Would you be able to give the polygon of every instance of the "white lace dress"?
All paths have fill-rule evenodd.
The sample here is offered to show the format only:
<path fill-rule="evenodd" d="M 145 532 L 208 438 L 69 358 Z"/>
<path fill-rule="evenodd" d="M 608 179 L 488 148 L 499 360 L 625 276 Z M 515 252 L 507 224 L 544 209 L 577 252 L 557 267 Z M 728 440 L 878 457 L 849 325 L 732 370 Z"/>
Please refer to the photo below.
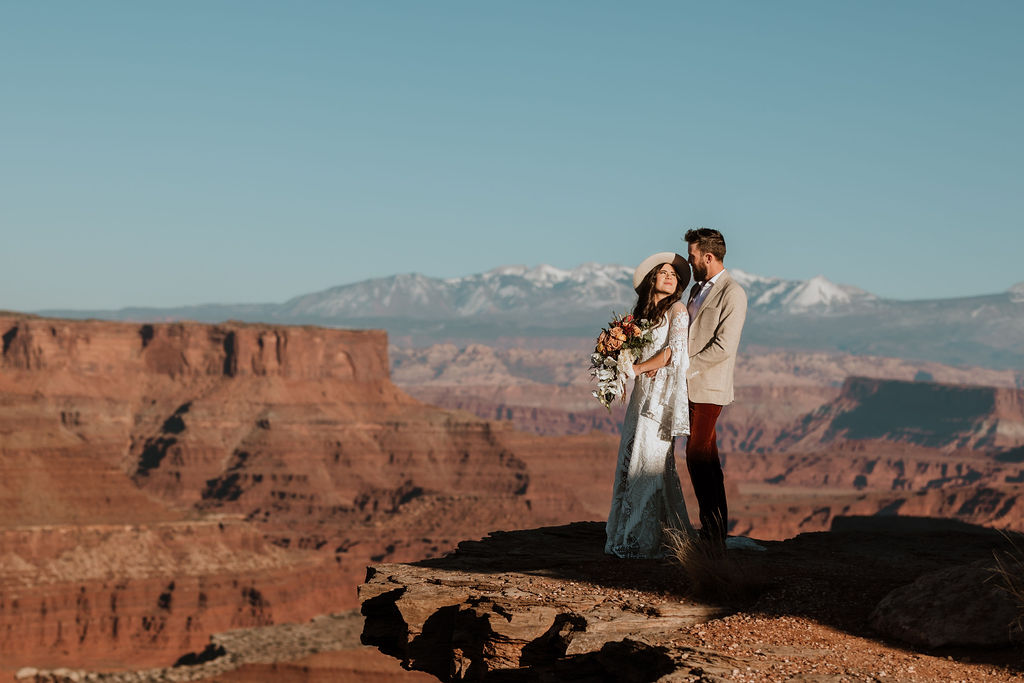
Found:
<path fill-rule="evenodd" d="M 606 553 L 625 558 L 663 558 L 663 528 L 668 527 L 692 533 L 676 469 L 673 448 L 674 437 L 689 435 L 689 419 L 686 374 L 689 359 L 687 348 L 688 316 L 684 305 L 678 304 L 671 309 L 665 321 L 653 330 L 653 342 L 644 349 L 640 361 L 645 361 L 668 346 L 672 350 L 670 364 L 658 370 L 654 379 L 642 374 L 636 378 L 629 400 L 619 448 L 611 508 L 606 528 Z"/>

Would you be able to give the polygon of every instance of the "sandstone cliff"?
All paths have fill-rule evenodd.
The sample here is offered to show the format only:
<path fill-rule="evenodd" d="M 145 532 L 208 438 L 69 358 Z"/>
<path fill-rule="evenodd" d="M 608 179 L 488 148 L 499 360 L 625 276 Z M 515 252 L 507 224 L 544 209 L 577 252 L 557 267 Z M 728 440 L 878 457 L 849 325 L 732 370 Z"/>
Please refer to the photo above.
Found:
<path fill-rule="evenodd" d="M 288 552 L 268 541 L 258 528 L 235 517 L 197 515 L 196 508 L 209 479 L 222 473 L 232 454 L 273 410 L 305 401 L 316 395 L 369 394 L 385 401 L 413 403 L 388 385 L 383 333 L 292 330 L 262 326 L 138 325 L 9 317 L 0 319 L 4 351 L 0 363 L 0 579 L 1 669 L 30 664 L 146 665 L 172 662 L 205 641 L 212 631 L 308 617 L 322 609 L 322 603 L 351 603 L 349 588 L 333 579 L 334 565 L 310 552 Z"/>
<path fill-rule="evenodd" d="M 567 484 L 537 483 L 536 472 L 553 468 L 536 454 L 563 453 L 572 463 L 608 457 L 608 450 L 593 449 L 590 436 L 548 440 L 541 446 L 503 425 L 423 405 L 390 383 L 385 333 L 247 324 L 131 324 L 0 315 L 0 671 L 23 666 L 164 667 L 185 653 L 203 649 L 211 632 L 304 619 L 356 605 L 355 587 L 369 562 L 433 556 L 452 547 L 463 534 L 600 515 L 601 496 L 576 495 Z"/>
<path fill-rule="evenodd" d="M 1019 530 L 1024 528 L 1024 506 L 1021 495 L 1024 478 L 1024 392 L 1014 388 L 940 384 L 856 377 L 847 379 L 836 398 L 778 431 L 774 441 L 755 452 L 729 454 L 728 470 L 752 504 L 742 501 L 736 510 L 737 532 L 779 537 L 826 527 L 834 516 L 847 514 L 930 515 Z M 791 519 L 788 534 L 782 519 Z"/>
<path fill-rule="evenodd" d="M 1024 445 L 1024 391 L 1012 388 L 915 382 L 850 376 L 845 382 L 838 397 L 806 417 L 792 429 L 781 435 L 773 448 L 780 450 L 820 450 L 822 446 L 842 440 L 851 441 L 877 440 L 950 452 L 961 450 L 997 453 Z"/>
<path fill-rule="evenodd" d="M 0 316 L 0 672 L 26 665 L 107 669 L 167 666 L 183 654 L 203 650 L 211 633 L 295 621 L 357 605 L 354 589 L 369 563 L 408 561 L 443 554 L 461 539 L 499 530 L 605 517 L 618 438 L 563 410 L 558 419 L 570 435 L 542 437 L 460 411 L 434 408 L 407 395 L 390 382 L 384 333 L 240 324 L 131 324 Z M 1000 399 L 949 433 L 966 434 L 972 448 L 992 444 L 998 452 L 935 449 L 906 438 L 857 438 L 862 432 L 827 427 L 864 408 L 841 390 L 839 377 L 849 366 L 810 356 L 792 385 L 773 386 L 778 367 L 753 365 L 748 370 L 767 384 L 745 383 L 746 401 L 730 409 L 736 419 L 722 423 L 735 530 L 773 539 L 827 527 L 842 514 L 941 514 L 994 524 L 1020 526 L 1016 489 L 1024 479 L 1019 448 L 1012 448 L 1016 399 Z M 501 361 L 527 380 L 517 385 L 520 399 L 546 400 L 550 411 L 571 400 L 539 382 L 552 362 L 556 374 L 570 372 L 557 354 L 520 354 Z M 799 446 L 781 457 L 767 448 L 783 437 Z M 476 349 L 466 363 L 490 363 L 487 349 Z M 828 453 L 808 448 L 829 433 Z M 804 425 L 824 404 L 831 409 Z M 885 393 L 865 393 L 864 404 Z M 685 481 L 691 515 L 696 508 Z M 447 365 L 448 377 L 463 371 Z"/>
<path fill-rule="evenodd" d="M 737 399 L 719 419 L 719 442 L 726 452 L 755 452 L 779 449 L 776 442 L 809 414 L 841 397 L 846 401 L 870 403 L 885 419 L 874 428 L 918 420 L 929 410 L 935 423 L 944 407 L 953 405 L 945 400 L 951 386 L 972 387 L 980 393 L 990 390 L 1006 401 L 1024 386 L 1024 373 L 972 367 L 960 368 L 937 363 L 836 353 L 750 350 L 739 356 L 736 373 Z M 589 396 L 593 386 L 586 369 L 590 340 L 579 340 L 569 349 L 494 348 L 474 343 L 462 349 L 447 343 L 420 349 L 391 346 L 393 372 L 396 383 L 414 396 L 438 406 L 467 410 L 487 419 L 510 420 L 520 430 L 541 434 L 572 434 L 598 430 L 616 434 L 624 411 L 620 405 L 609 414 Z M 884 390 L 867 390 L 855 396 L 843 387 L 850 377 L 894 382 Z M 966 421 L 978 418 L 986 410 L 982 403 L 964 403 Z M 994 406 L 996 420 L 1008 409 L 1010 421 L 1019 421 L 1019 410 L 1011 405 Z M 947 434 L 936 435 L 939 447 L 948 446 Z M 900 398 L 893 393 L 905 384 L 907 396 Z M 987 447 L 983 441 L 971 443 L 971 447 Z M 1019 435 L 1008 440 L 1024 441 Z"/>
<path fill-rule="evenodd" d="M 850 514 L 911 514 L 953 517 L 977 523 L 1024 528 L 1024 449 L 1024 412 L 1021 408 L 1020 372 L 946 366 L 936 363 L 814 352 L 751 351 L 740 355 L 737 370 L 737 401 L 724 410 L 717 431 L 725 462 L 734 532 L 779 539 L 827 528 L 834 516 Z M 610 412 L 595 407 L 585 361 L 589 340 L 579 340 L 573 348 L 550 348 L 435 345 L 424 349 L 392 347 L 395 380 L 416 397 L 439 405 L 469 411 L 483 417 L 510 421 L 518 429 L 539 434 L 609 434 L 607 448 L 613 450 L 625 407 L 617 403 Z M 683 486 L 693 513 L 695 507 L 685 476 Z"/>

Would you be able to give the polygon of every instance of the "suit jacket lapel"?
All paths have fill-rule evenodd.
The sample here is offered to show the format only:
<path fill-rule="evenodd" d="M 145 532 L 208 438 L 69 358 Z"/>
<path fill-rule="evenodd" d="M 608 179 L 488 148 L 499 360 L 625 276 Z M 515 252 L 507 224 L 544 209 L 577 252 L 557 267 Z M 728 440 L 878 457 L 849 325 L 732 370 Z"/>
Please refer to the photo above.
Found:
<path fill-rule="evenodd" d="M 713 297 L 717 297 L 722 291 L 729 276 L 728 271 L 723 271 L 721 275 L 716 282 L 713 283 L 707 295 L 702 302 L 700 307 L 694 316 L 694 320 L 696 320 L 709 304 L 712 298 Z"/>

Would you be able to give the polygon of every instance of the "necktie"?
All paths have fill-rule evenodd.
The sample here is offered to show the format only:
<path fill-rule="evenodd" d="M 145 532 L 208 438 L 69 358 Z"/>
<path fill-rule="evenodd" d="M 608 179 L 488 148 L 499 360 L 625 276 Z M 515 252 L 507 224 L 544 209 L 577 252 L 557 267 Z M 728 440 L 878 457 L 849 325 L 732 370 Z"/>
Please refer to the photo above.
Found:
<path fill-rule="evenodd" d="M 692 287 L 689 295 L 688 304 L 693 302 L 701 290 L 704 283 L 700 282 L 696 282 Z"/>

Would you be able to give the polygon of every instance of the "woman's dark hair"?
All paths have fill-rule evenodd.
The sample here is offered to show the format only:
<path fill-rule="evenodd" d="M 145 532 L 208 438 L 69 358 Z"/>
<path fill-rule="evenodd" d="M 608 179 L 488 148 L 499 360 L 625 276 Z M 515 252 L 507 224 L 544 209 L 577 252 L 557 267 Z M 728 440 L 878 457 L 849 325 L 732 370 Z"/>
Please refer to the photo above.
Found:
<path fill-rule="evenodd" d="M 682 298 L 682 293 L 689 282 L 690 276 L 688 267 L 683 274 L 678 267 L 670 263 L 662 263 L 654 267 L 644 278 L 637 290 L 638 299 L 633 311 L 633 317 L 638 321 L 646 318 L 655 326 L 661 323 L 670 307 Z M 677 287 L 674 293 L 665 297 L 658 302 L 654 303 L 655 286 L 658 272 L 665 265 L 670 265 L 677 274 Z"/>

